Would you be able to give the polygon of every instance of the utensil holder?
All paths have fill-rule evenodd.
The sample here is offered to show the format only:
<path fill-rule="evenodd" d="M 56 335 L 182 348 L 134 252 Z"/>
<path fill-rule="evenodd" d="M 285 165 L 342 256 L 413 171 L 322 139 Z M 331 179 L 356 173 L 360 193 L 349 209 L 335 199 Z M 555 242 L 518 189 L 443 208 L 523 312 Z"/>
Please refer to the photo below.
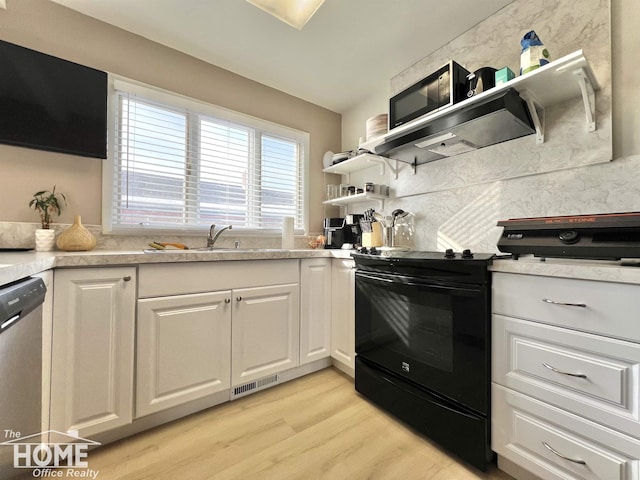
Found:
<path fill-rule="evenodd" d="M 383 241 L 382 228 L 380 222 L 371 222 L 371 232 L 362 232 L 362 246 L 367 247 L 378 247 L 383 245 Z"/>

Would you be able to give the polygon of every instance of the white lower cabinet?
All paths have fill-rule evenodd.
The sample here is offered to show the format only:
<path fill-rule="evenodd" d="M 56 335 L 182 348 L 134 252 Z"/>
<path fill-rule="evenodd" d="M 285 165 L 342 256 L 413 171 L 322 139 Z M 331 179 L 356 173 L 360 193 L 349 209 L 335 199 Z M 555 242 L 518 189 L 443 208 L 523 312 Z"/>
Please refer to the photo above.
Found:
<path fill-rule="evenodd" d="M 300 358 L 299 363 L 302 365 L 331 356 L 331 259 L 325 258 L 301 259 L 300 272 Z"/>
<path fill-rule="evenodd" d="M 133 414 L 134 338 L 136 291 L 136 267 L 118 267 L 114 268 L 92 268 L 56 269 L 54 275 L 54 301 L 53 312 L 50 417 L 50 429 L 63 432 L 74 430 L 82 437 L 87 437 L 131 423 Z"/>
<path fill-rule="evenodd" d="M 501 457 L 543 479 L 636 480 L 640 479 L 640 346 L 638 342 L 637 301 L 640 296 L 640 285 L 493 272 L 492 363 L 492 449 Z M 622 339 L 625 331 L 630 334 Z"/>
<path fill-rule="evenodd" d="M 215 292 L 144 299 L 138 300 L 137 343 L 137 382 L 136 417 L 153 413 L 229 389 L 230 385 L 231 335 L 231 291 Z"/>
<path fill-rule="evenodd" d="M 351 259 L 332 259 L 332 281 L 331 285 L 332 297 L 331 353 L 335 365 L 342 370 L 352 375 L 355 367 L 355 262 Z"/>
<path fill-rule="evenodd" d="M 299 262 L 295 260 L 266 260 L 268 261 L 206 262 L 167 265 L 157 264 L 140 266 L 140 298 L 138 302 L 137 373 L 137 415 L 142 416 L 205 397 L 297 367 L 299 363 L 300 306 L 299 301 Z"/>
<path fill-rule="evenodd" d="M 82 268 L 56 269 L 54 274 L 50 393 L 50 429 L 75 432 L 86 439 L 101 433 L 100 438 L 110 441 L 266 387 L 328 366 L 331 352 L 345 352 L 341 358 L 353 365 L 353 270 L 338 259 L 336 286 L 331 287 L 333 266 L 330 258 L 303 259 L 144 264 L 136 267 Z M 337 314 L 341 326 L 331 335 L 331 312 Z M 337 298 L 341 305 L 331 310 L 331 298 Z M 305 290 L 301 305 L 300 282 Z"/>
<path fill-rule="evenodd" d="M 255 380 L 298 366 L 299 346 L 299 322 L 298 283 L 233 290 L 232 343 L 232 367 L 231 381 L 233 387 Z"/>

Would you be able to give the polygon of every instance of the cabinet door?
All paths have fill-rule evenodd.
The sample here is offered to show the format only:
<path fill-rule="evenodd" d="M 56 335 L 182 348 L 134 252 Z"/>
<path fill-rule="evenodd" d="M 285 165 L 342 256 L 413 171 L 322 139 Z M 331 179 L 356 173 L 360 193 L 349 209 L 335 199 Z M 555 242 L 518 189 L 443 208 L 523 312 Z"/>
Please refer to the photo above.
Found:
<path fill-rule="evenodd" d="M 346 367 L 349 373 L 353 373 L 355 357 L 355 262 L 350 259 L 334 259 L 332 266 L 332 319 L 331 342 L 331 356 L 341 366 Z"/>
<path fill-rule="evenodd" d="M 145 299 L 138 300 L 137 344 L 137 384 L 136 417 L 153 413 L 225 390 L 230 388 L 231 309 L 230 305 L 231 291 Z"/>
<path fill-rule="evenodd" d="M 282 285 L 233 290 L 232 341 L 232 386 L 237 386 L 297 366 L 299 353 L 299 315 L 298 284 L 286 284 Z"/>
<path fill-rule="evenodd" d="M 300 321 L 300 366 L 330 356 L 331 342 L 331 259 L 318 258 L 301 260 L 300 293 L 301 312 Z"/>
<path fill-rule="evenodd" d="M 131 423 L 133 410 L 133 364 L 136 285 L 136 269 L 132 267 L 96 268 L 56 270 L 54 276 L 54 307 L 50 413 L 51 429 L 61 431 L 76 430 L 80 436 L 86 437 Z"/>

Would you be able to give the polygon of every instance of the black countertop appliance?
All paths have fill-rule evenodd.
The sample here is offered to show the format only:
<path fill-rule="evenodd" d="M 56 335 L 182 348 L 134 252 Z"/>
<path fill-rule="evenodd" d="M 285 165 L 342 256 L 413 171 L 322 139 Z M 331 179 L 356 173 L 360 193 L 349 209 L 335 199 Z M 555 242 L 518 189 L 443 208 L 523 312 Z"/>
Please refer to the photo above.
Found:
<path fill-rule="evenodd" d="M 499 251 L 513 253 L 514 258 L 528 254 L 540 257 L 557 257 L 603 259 L 615 260 L 623 258 L 640 258 L 640 212 L 628 212 L 624 213 L 590 214 L 583 215 L 519 218 L 500 221 L 496 224 L 505 228 L 497 244 Z"/>
<path fill-rule="evenodd" d="M 351 248 L 356 245 L 361 245 L 361 232 L 359 220 L 363 215 L 348 215 L 344 219 L 343 217 L 325 218 L 324 221 L 325 249 L 340 249 L 347 245 Z"/>

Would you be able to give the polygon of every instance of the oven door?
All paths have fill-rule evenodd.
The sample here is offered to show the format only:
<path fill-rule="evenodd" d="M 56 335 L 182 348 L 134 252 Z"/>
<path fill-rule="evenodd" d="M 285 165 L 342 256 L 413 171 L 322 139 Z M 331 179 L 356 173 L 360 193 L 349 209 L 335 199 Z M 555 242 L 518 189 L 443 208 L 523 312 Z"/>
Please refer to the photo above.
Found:
<path fill-rule="evenodd" d="M 488 414 L 489 404 L 489 304 L 487 286 L 434 283 L 427 279 L 388 274 L 356 271 L 356 353 L 363 358 L 432 392 L 452 399 L 482 414 Z"/>

